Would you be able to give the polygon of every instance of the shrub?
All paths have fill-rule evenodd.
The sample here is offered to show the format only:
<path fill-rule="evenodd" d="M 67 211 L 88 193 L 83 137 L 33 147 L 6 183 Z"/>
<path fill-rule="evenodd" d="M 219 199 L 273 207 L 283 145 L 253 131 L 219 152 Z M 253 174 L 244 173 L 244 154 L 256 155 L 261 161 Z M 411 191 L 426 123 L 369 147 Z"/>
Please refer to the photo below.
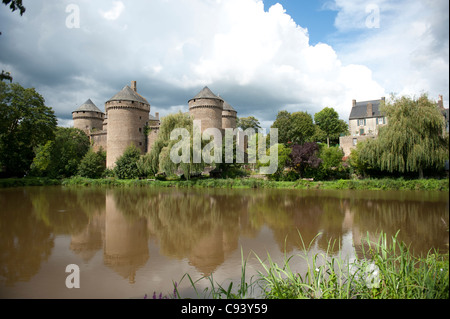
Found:
<path fill-rule="evenodd" d="M 116 165 L 114 169 L 114 174 L 120 179 L 134 179 L 138 177 L 139 173 L 137 163 L 140 157 L 140 152 L 133 143 L 125 151 L 123 155 L 116 161 Z"/>
<path fill-rule="evenodd" d="M 101 148 L 98 152 L 94 152 L 91 148 L 86 154 L 81 161 L 78 167 L 78 175 L 89 178 L 98 178 L 102 177 L 105 171 L 106 167 L 106 153 Z"/>

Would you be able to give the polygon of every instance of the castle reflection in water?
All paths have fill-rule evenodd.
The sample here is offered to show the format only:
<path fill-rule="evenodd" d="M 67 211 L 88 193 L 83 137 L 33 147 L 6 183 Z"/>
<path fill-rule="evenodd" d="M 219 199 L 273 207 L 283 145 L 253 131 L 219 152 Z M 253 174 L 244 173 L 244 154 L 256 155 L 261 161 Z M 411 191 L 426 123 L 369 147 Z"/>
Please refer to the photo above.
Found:
<path fill-rule="evenodd" d="M 349 235 L 356 255 L 361 252 L 361 240 L 368 235 L 375 240 L 381 230 L 391 237 L 400 229 L 399 238 L 409 244 L 415 252 L 424 253 L 431 248 L 448 249 L 448 193 L 367 191 L 231 190 L 203 189 L 197 190 L 142 188 L 124 188 L 102 189 L 89 188 L 38 187 L 0 190 L 0 204 L 2 208 L 0 230 L 0 239 L 2 278 L 8 284 L 29 279 L 39 271 L 40 264 L 52 254 L 55 236 L 70 236 L 70 250 L 87 263 L 101 252 L 104 265 L 131 283 L 135 283 L 137 271 L 146 266 L 149 260 L 163 257 L 169 260 L 185 260 L 201 274 L 208 275 L 214 272 L 234 253 L 240 250 L 246 238 L 260 238 L 262 230 L 271 231 L 271 244 L 263 240 L 252 244 L 260 247 L 244 247 L 258 252 L 271 245 L 276 246 L 279 251 L 290 253 L 302 249 L 302 241 L 307 244 L 314 240 L 316 249 L 326 251 L 331 239 L 341 244 Z M 158 247 L 158 255 L 150 252 L 149 243 Z M 22 270 L 17 268 L 16 256 L 21 256 Z M 338 243 L 332 247 L 331 253 L 337 253 L 340 249 Z M 163 262 L 159 267 L 166 267 Z"/>

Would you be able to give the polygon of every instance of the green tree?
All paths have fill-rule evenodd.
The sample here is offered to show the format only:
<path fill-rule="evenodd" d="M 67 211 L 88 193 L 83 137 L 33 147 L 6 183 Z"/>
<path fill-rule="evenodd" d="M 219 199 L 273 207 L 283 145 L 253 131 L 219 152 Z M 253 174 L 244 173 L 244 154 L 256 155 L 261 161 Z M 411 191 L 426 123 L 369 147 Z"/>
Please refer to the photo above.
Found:
<path fill-rule="evenodd" d="M 5 177 L 14 176 L 21 177 L 28 173 L 35 154 L 35 150 L 39 145 L 44 144 L 49 140 L 53 139 L 57 123 L 57 120 L 51 107 L 47 107 L 43 97 L 33 88 L 24 88 L 18 83 L 7 84 L 0 81 L 0 175 Z"/>
<path fill-rule="evenodd" d="M 277 171 L 269 176 L 270 179 L 279 180 L 283 178 L 285 168 L 290 166 L 290 162 L 291 160 L 290 156 L 292 149 L 288 147 L 281 143 L 277 143 L 279 144 L 272 145 L 271 148 L 270 152 L 277 150 L 278 154 L 278 162 Z M 257 166 L 258 168 L 264 166 L 269 166 L 269 164 L 268 163 L 264 164 L 258 161 Z"/>
<path fill-rule="evenodd" d="M 300 177 L 304 177 L 304 174 L 307 169 L 314 169 L 318 168 L 322 160 L 318 157 L 319 149 L 319 145 L 314 142 L 307 142 L 301 145 L 297 144 L 293 145 L 290 155 L 290 162 L 292 167 L 299 173 Z"/>
<path fill-rule="evenodd" d="M 16 11 L 14 10 L 19 10 L 21 16 L 26 10 L 27 9 L 23 6 L 22 1 L 23 0 L 2 0 L 2 2 L 6 5 L 10 4 L 9 5 L 9 6 L 12 12 Z"/>
<path fill-rule="evenodd" d="M 364 177 L 371 174 L 378 170 L 378 168 L 372 166 L 367 156 L 364 156 L 364 152 L 369 148 L 372 148 L 372 146 L 375 141 L 374 139 L 367 139 L 367 140 L 357 143 L 356 147 L 352 149 L 348 159 L 348 163 L 355 174 L 360 175 Z"/>
<path fill-rule="evenodd" d="M 136 164 L 137 165 L 138 173 L 138 177 L 141 178 L 147 178 L 155 174 L 152 169 L 152 167 L 150 153 L 146 153 L 148 154 L 141 155 L 139 159 Z"/>
<path fill-rule="evenodd" d="M 306 112 L 299 111 L 301 112 L 296 112 L 292 113 L 290 119 L 291 125 L 288 132 L 289 139 L 292 143 L 303 144 L 306 142 L 310 141 L 315 132 L 315 127 L 313 121 L 312 116 Z"/>
<path fill-rule="evenodd" d="M 14 10 L 19 10 L 21 16 L 26 10 L 22 3 L 22 0 L 2 0 L 3 4 L 8 5 L 9 3 L 9 6 L 12 12 L 16 11 Z M 0 75 L 0 81 L 7 80 L 8 80 L 12 83 L 13 79 L 10 72 L 5 72 L 3 69 Z M 0 35 L 2 34 L 0 31 Z"/>
<path fill-rule="evenodd" d="M 192 173 L 197 173 L 202 171 L 204 167 L 203 159 L 200 163 L 193 163 L 194 154 L 193 141 L 194 136 L 193 123 L 193 118 L 180 112 L 175 114 L 170 114 L 162 119 L 159 133 L 157 139 L 152 147 L 149 155 L 151 164 L 151 173 L 155 174 L 159 172 L 168 175 L 173 175 L 178 169 L 182 170 L 186 179 L 189 179 Z M 174 164 L 170 157 L 170 150 L 180 140 L 170 140 L 171 133 L 175 128 L 186 129 L 189 133 L 190 138 L 189 142 L 190 158 L 190 163 L 182 163 Z M 206 143 L 202 141 L 202 147 Z"/>
<path fill-rule="evenodd" d="M 347 177 L 348 173 L 346 168 L 344 167 L 342 159 L 344 157 L 344 153 L 341 148 L 337 146 L 335 147 L 327 147 L 323 146 L 319 153 L 319 157 L 322 161 L 320 167 L 319 166 L 320 179 L 324 179 L 343 178 Z"/>
<path fill-rule="evenodd" d="M 114 168 L 114 174 L 120 179 L 133 179 L 138 177 L 139 173 L 137 165 L 141 155 L 140 151 L 134 144 L 130 144 L 125 151 L 122 156 L 117 159 L 116 164 Z"/>
<path fill-rule="evenodd" d="M 69 177 L 77 174 L 79 164 L 87 152 L 89 151 L 90 145 L 89 137 L 80 129 L 72 128 L 57 127 L 54 140 L 47 141 L 46 143 L 38 147 L 31 166 L 34 175 L 45 176 L 53 178 L 58 178 Z"/>
<path fill-rule="evenodd" d="M 240 118 L 238 118 L 237 121 L 237 127 L 239 127 L 243 130 L 245 131 L 248 128 L 252 128 L 256 131 L 261 128 L 259 120 L 252 116 L 248 116 L 250 117 Z"/>
<path fill-rule="evenodd" d="M 291 125 L 290 121 L 291 115 L 288 111 L 283 110 L 278 112 L 276 119 L 271 127 L 272 128 L 277 128 L 278 130 L 278 142 L 280 143 L 287 144 L 290 140 L 289 132 Z"/>
<path fill-rule="evenodd" d="M 313 122 L 312 116 L 306 112 L 295 112 L 291 114 L 286 111 L 280 111 L 277 115 L 276 119 L 271 127 L 278 129 L 278 143 L 288 144 L 293 143 L 302 144 L 308 141 L 312 140 L 316 133 L 316 128 Z"/>
<path fill-rule="evenodd" d="M 325 133 L 328 147 L 330 147 L 330 138 L 334 139 L 338 139 L 340 134 L 348 131 L 348 125 L 344 121 L 339 119 L 339 115 L 334 109 L 329 107 L 326 107 L 314 115 L 314 120 L 316 125 Z"/>
<path fill-rule="evenodd" d="M 89 178 L 101 178 L 106 168 L 106 152 L 101 148 L 96 153 L 91 149 L 87 152 L 81 161 L 78 167 L 78 175 Z"/>
<path fill-rule="evenodd" d="M 434 102 L 428 99 L 428 95 L 424 94 L 417 99 L 413 99 L 405 96 L 398 98 L 392 96 L 392 102 L 387 103 L 382 109 L 389 121 L 385 127 L 380 128 L 378 138 L 374 141 L 370 143 L 365 143 L 363 149 L 359 155 L 364 160 L 368 162 L 373 166 L 378 167 L 383 171 L 405 173 L 410 172 L 419 173 L 419 178 L 423 178 L 423 171 L 427 169 L 434 170 L 442 170 L 446 159 L 448 159 L 449 149 L 448 141 L 443 137 L 444 120 L 439 110 Z"/>

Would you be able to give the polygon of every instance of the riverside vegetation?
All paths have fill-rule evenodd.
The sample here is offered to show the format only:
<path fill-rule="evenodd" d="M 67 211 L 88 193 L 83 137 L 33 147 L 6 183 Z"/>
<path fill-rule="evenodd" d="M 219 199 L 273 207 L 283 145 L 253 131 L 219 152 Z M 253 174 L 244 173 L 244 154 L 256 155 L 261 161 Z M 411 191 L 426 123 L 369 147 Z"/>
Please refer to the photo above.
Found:
<path fill-rule="evenodd" d="M 367 190 L 426 190 L 449 191 L 449 179 L 416 179 L 410 180 L 385 178 L 381 179 L 344 180 L 324 181 L 296 180 L 298 181 L 277 181 L 265 180 L 254 178 L 236 178 L 222 179 L 202 178 L 187 180 L 178 179 L 174 180 L 142 179 L 122 179 L 112 178 L 94 179 L 77 176 L 65 179 L 56 179 L 36 177 L 0 179 L 0 187 L 39 186 L 49 186 L 53 185 L 74 186 L 133 187 L 168 187 L 191 188 L 246 188 L 301 189 L 344 189 Z"/>
<path fill-rule="evenodd" d="M 114 170 L 106 169 L 105 151 L 93 152 L 88 136 L 79 129 L 57 127 L 57 120 L 52 109 L 46 106 L 41 95 L 33 89 L 26 89 L 15 83 L 8 85 L 0 81 L 0 116 L 3 120 L 0 130 L 0 187 L 44 185 L 57 185 L 161 187 L 276 188 L 319 189 L 429 190 L 449 191 L 449 181 L 443 165 L 448 158 L 448 133 L 444 133 L 444 120 L 435 106 L 424 94 L 418 100 L 404 97 L 395 99 L 385 108 L 391 124 L 380 130 L 378 140 L 359 143 L 348 159 L 344 159 L 342 151 L 336 145 L 336 138 L 347 129 L 331 109 L 313 117 L 303 112 L 290 113 L 280 111 L 272 127 L 279 129 L 280 144 L 274 146 L 278 154 L 278 170 L 266 180 L 252 178 L 246 165 L 236 163 L 219 165 L 222 179 L 204 178 L 192 178 L 193 173 L 200 173 L 204 165 L 184 168 L 184 179 L 173 174 L 179 169 L 168 162 L 167 145 L 162 143 L 151 154 L 141 155 L 133 145 L 117 161 Z M 308 259 L 308 270 L 306 274 L 295 274 L 288 265 L 298 255 L 287 258 L 284 265 L 276 265 L 267 255 L 267 260 L 260 259 L 266 273 L 260 273 L 260 277 L 247 283 L 245 275 L 246 263 L 243 258 L 241 281 L 236 291 L 231 283 L 227 288 L 216 284 L 212 277 L 207 278 L 211 283 L 208 296 L 214 298 L 248 298 L 253 287 L 260 287 L 265 298 L 449 298 L 448 253 L 431 251 L 425 256 L 416 257 L 403 243 L 380 236 L 379 243 L 365 243 L 364 258 L 358 260 L 357 264 L 325 254 Z M 188 128 L 192 124 L 180 115 L 172 115 L 161 120 L 161 131 L 177 126 L 180 119 Z M 361 269 L 377 270 L 379 281 L 367 285 Z M 195 289 L 196 281 L 187 275 L 182 279 L 190 281 Z M 333 120 L 333 126 L 325 125 L 327 118 Z M 258 168 L 259 162 L 249 168 Z M 168 177 L 159 178 L 161 172 Z"/>
<path fill-rule="evenodd" d="M 303 253 L 285 258 L 284 263 L 280 265 L 272 261 L 269 254 L 266 258 L 256 257 L 263 267 L 263 271 L 259 271 L 257 278 L 246 278 L 246 263 L 241 252 L 242 263 L 240 283 L 231 282 L 226 287 L 215 281 L 212 275 L 194 281 L 189 274 L 185 274 L 178 284 L 174 283 L 174 293 L 170 294 L 170 298 L 183 298 L 176 287 L 184 280 L 188 280 L 198 298 L 229 299 L 259 298 L 266 299 L 422 299 L 449 299 L 449 253 L 431 250 L 424 256 L 415 256 L 408 246 L 397 240 L 398 233 L 391 238 L 387 238 L 386 234 L 381 233 L 377 242 L 371 241 L 368 237 L 362 240 L 362 249 L 361 256 L 350 262 L 345 256 L 331 256 L 332 247 L 337 242 L 329 241 L 327 252 L 310 256 L 310 251 L 314 240 L 307 246 L 300 237 L 303 248 Z M 295 258 L 303 258 L 307 263 L 307 271 L 303 273 L 297 273 L 291 269 L 291 265 L 295 262 Z M 197 289 L 199 282 L 204 280 L 208 281 L 208 286 L 202 292 Z M 255 291 L 259 291 L 259 295 L 255 295 Z"/>

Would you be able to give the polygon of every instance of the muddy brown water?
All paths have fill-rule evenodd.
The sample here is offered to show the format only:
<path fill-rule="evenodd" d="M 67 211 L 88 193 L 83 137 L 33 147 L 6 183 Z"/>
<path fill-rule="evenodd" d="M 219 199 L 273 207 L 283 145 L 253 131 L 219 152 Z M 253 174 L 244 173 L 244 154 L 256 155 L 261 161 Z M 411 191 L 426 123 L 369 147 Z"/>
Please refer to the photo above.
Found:
<path fill-rule="evenodd" d="M 226 286 L 231 281 L 240 282 L 242 257 L 247 260 L 246 273 L 248 280 L 263 270 L 256 256 L 266 261 L 268 253 L 272 260 L 281 264 L 285 256 L 299 256 L 304 253 L 303 245 L 310 246 L 310 255 L 328 251 L 331 255 L 354 259 L 358 255 L 361 239 L 368 237 L 376 239 L 381 230 L 391 237 L 399 231 L 398 238 L 408 244 L 415 253 L 423 254 L 432 249 L 448 250 L 449 192 L 408 191 L 304 190 L 133 188 L 95 188 L 50 186 L 0 189 L 0 298 L 142 298 L 156 294 L 171 295 L 175 281 L 182 296 L 195 297 L 188 279 L 179 280 L 187 273 L 193 280 L 212 275 L 215 281 Z M 69 265 L 79 266 L 79 288 L 68 288 L 67 279 L 75 273 L 65 269 Z M 292 258 L 292 268 L 299 272 L 307 270 L 306 258 Z M 200 291 L 209 286 L 208 280 L 200 280 L 196 288 Z"/>

